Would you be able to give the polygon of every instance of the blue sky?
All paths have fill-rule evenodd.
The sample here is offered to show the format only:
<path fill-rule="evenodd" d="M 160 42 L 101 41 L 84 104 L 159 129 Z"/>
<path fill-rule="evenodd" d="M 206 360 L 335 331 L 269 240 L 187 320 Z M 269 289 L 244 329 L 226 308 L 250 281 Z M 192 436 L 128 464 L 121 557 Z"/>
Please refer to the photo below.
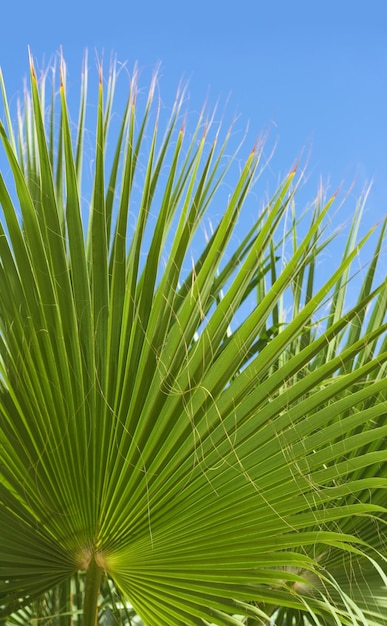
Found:
<path fill-rule="evenodd" d="M 320 179 L 333 191 L 344 181 L 344 190 L 356 181 L 345 208 L 351 213 L 357 197 L 366 183 L 374 179 L 374 186 L 367 205 L 366 223 L 370 225 L 387 214 L 387 1 L 381 0 L 328 0 L 321 1 L 289 0 L 196 0 L 188 3 L 175 0 L 110 1 L 71 0 L 58 4 L 46 0 L 20 1 L 5 2 L 1 15 L 0 61 L 11 102 L 16 100 L 28 71 L 27 45 L 31 46 L 34 58 L 43 66 L 62 45 L 69 68 L 70 81 L 77 81 L 85 48 L 89 48 L 89 66 L 95 66 L 95 51 L 108 57 L 113 51 L 121 62 L 127 61 L 130 68 L 136 60 L 145 78 L 157 62 L 161 62 L 161 92 L 164 101 L 172 103 L 176 87 L 182 76 L 189 79 L 189 91 L 192 109 L 196 110 L 207 96 L 210 105 L 228 100 L 228 112 L 239 114 L 238 125 L 243 129 L 249 121 L 249 139 L 252 145 L 259 132 L 269 131 L 269 146 L 278 143 L 270 170 L 274 187 L 280 176 L 286 173 L 301 153 L 309 160 L 309 199 L 314 194 Z"/>

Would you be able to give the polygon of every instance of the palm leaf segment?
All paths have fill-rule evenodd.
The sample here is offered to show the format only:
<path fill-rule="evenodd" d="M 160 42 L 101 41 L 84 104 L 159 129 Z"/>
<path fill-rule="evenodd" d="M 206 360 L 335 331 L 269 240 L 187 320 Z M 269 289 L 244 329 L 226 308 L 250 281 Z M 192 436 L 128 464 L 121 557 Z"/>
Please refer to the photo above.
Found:
<path fill-rule="evenodd" d="M 353 307 L 344 309 L 351 264 L 367 237 L 356 245 L 361 209 L 355 215 L 344 253 L 329 276 L 318 263 L 331 237 L 323 238 L 324 219 L 334 199 L 318 202 L 301 223 L 294 214 L 295 172 L 289 173 L 258 219 L 238 243 L 231 237 L 258 170 L 260 151 L 249 154 L 227 199 L 221 186 L 232 160 L 225 157 L 229 134 L 223 143 L 201 116 L 189 139 L 180 121 L 183 97 L 178 98 L 160 138 L 160 107 L 154 107 L 155 79 L 141 114 L 135 73 L 111 158 L 107 154 L 116 72 L 113 66 L 105 94 L 101 75 L 97 115 L 92 194 L 87 220 L 81 191 L 87 80 L 84 72 L 77 135 L 73 143 L 65 90 L 65 67 L 61 61 L 60 120 L 58 132 L 54 94 L 46 118 L 46 78 L 39 83 L 31 64 L 31 89 L 14 132 L 2 78 L 6 124 L 0 130 L 14 193 L 0 176 L 0 197 L 3 214 L 0 237 L 1 367 L 0 602 L 4 615 L 86 567 L 88 590 L 97 594 L 102 571 L 112 578 L 148 625 L 265 624 L 271 615 L 276 624 L 386 624 L 384 523 L 386 476 L 386 283 L 375 286 L 384 227 Z M 199 230 L 210 204 L 218 201 L 223 215 L 204 244 Z M 94 623 L 96 609 L 85 607 L 85 623 Z"/>

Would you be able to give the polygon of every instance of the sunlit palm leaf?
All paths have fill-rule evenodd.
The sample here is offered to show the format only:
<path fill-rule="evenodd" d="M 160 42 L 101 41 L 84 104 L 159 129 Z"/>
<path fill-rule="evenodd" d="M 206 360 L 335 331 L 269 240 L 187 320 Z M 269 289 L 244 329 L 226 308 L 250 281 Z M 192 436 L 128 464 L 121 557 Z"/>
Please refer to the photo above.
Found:
<path fill-rule="evenodd" d="M 5 615 L 67 579 L 78 570 L 86 569 L 85 625 L 93 624 L 100 575 L 104 569 L 148 625 L 269 623 L 271 614 L 278 624 L 386 624 L 385 586 L 386 456 L 386 283 L 377 284 L 378 260 L 383 247 L 384 227 L 377 243 L 369 271 L 348 306 L 352 262 L 372 233 L 356 244 L 360 213 L 356 215 L 341 260 L 315 284 L 319 259 L 332 237 L 323 238 L 324 220 L 335 198 L 317 202 L 306 226 L 294 218 L 290 230 L 285 223 L 297 190 L 296 171 L 290 172 L 242 242 L 234 244 L 233 233 L 256 178 L 260 152 L 250 152 L 227 199 L 221 183 L 233 161 L 225 157 L 229 134 L 221 145 L 201 116 L 190 138 L 181 121 L 182 100 L 179 96 L 161 138 L 162 110 L 153 111 L 155 78 L 142 114 L 134 76 L 109 170 L 107 147 L 116 75 L 113 67 L 105 98 L 100 70 L 93 186 L 88 209 L 81 188 L 87 78 L 84 72 L 77 138 L 74 149 L 65 91 L 65 67 L 61 61 L 61 127 L 56 135 L 55 99 L 47 122 L 44 111 L 44 79 L 40 87 L 31 65 L 31 93 L 15 133 L 2 82 L 8 131 L 1 124 L 0 132 L 17 193 L 10 192 L 0 176 L 3 223 L 0 235 L 1 366 L 0 604 Z M 207 241 L 199 234 L 204 215 L 217 198 L 223 214 Z"/>

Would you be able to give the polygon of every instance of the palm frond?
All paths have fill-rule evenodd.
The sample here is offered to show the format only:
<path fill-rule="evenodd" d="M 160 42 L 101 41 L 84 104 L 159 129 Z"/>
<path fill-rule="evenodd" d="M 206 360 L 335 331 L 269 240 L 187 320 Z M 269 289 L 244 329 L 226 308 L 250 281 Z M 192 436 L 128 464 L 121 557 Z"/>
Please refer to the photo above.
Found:
<path fill-rule="evenodd" d="M 330 269 L 322 259 L 333 243 L 324 226 L 336 196 L 318 200 L 303 220 L 296 219 L 297 171 L 291 170 L 239 244 L 232 236 L 251 200 L 250 191 L 256 182 L 261 151 L 255 148 L 246 158 L 227 198 L 223 185 L 236 160 L 226 156 L 230 138 L 200 116 L 191 133 L 183 124 L 183 100 L 179 95 L 168 120 L 155 100 L 155 76 L 142 109 L 135 70 L 110 159 L 108 152 L 117 75 L 113 64 L 106 91 L 100 67 L 92 189 L 83 191 L 84 136 L 88 76 L 85 68 L 75 139 L 66 94 L 66 68 L 61 58 L 59 126 L 54 95 L 46 113 L 46 73 L 40 81 L 31 62 L 31 94 L 27 94 L 15 130 L 1 75 L 6 127 L 0 122 L 0 134 L 16 192 L 8 188 L 0 174 L 1 229 L 0 236 L 0 449 L 0 610 L 5 619 L 21 605 L 26 613 L 41 594 L 65 587 L 86 569 L 84 625 L 94 624 L 101 575 L 106 596 L 116 587 L 124 600 L 109 614 L 129 623 L 133 606 L 146 625 L 339 624 L 386 625 L 386 443 L 386 281 L 376 281 L 387 224 L 383 224 L 362 283 L 350 279 L 360 250 L 374 238 L 372 230 L 359 239 L 361 209 L 355 214 L 346 245 Z M 215 202 L 221 215 L 207 240 L 199 230 Z"/>

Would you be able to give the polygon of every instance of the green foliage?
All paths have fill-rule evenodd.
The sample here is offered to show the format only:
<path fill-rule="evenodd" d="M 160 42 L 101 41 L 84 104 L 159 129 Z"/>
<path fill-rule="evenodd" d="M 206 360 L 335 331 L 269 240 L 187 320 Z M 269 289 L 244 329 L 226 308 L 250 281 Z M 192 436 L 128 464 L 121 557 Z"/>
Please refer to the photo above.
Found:
<path fill-rule="evenodd" d="M 87 75 L 84 69 L 79 114 L 75 135 L 67 106 L 64 64 L 61 59 L 59 115 L 53 75 L 52 97 L 47 105 L 47 74 L 38 80 L 31 62 L 31 86 L 14 129 L 2 78 L 5 118 L 0 133 L 10 172 L 0 179 L 1 224 L 0 239 L 0 476 L 0 608 L 3 624 L 93 625 L 98 604 L 99 624 L 145 624 L 149 626 L 230 625 L 386 625 L 386 438 L 387 288 L 377 277 L 386 224 L 380 227 L 368 271 L 352 284 L 353 262 L 372 233 L 357 242 L 362 206 L 358 207 L 341 253 L 336 242 L 331 272 L 327 262 L 332 236 L 325 234 L 326 218 L 335 199 L 318 198 L 303 220 L 296 217 L 297 171 L 291 171 L 241 240 L 234 236 L 244 204 L 251 202 L 250 190 L 257 181 L 261 150 L 255 149 L 246 158 L 227 197 L 224 192 L 227 174 L 237 161 L 226 152 L 230 141 L 201 114 L 190 136 L 183 124 L 183 95 L 179 95 L 168 120 L 154 96 L 157 78 L 153 79 L 143 110 L 135 71 L 118 133 L 111 132 L 116 76 L 113 65 L 105 90 L 101 69 L 93 156 L 84 157 Z M 200 229 L 214 204 L 222 215 L 206 239 Z M 92 160 L 92 193 L 87 207 L 83 188 L 85 159 Z"/>

